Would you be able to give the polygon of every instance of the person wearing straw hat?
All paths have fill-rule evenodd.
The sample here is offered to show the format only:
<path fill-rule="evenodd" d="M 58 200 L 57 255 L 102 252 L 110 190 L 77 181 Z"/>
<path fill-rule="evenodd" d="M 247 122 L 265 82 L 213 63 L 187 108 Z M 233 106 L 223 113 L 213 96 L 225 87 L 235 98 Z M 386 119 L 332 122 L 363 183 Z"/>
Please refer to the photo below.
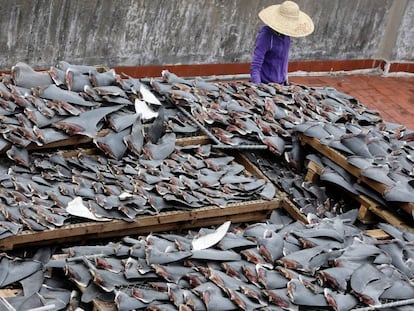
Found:
<path fill-rule="evenodd" d="M 288 75 L 288 61 L 291 37 L 303 37 L 312 33 L 314 29 L 314 25 L 312 20 L 307 14 L 300 10 L 299 5 L 292 1 L 284 1 L 282 4 L 272 5 L 260 11 L 258 15 L 265 25 L 261 27 L 257 36 L 251 64 L 251 81 L 254 83 L 268 83 L 272 82 L 282 84 L 286 84 Z"/>

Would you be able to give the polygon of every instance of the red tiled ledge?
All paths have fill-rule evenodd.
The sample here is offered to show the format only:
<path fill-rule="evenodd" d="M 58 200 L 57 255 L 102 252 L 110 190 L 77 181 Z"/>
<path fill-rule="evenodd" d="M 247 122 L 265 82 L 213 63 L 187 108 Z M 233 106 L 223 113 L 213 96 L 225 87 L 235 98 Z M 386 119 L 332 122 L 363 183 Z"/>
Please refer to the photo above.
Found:
<path fill-rule="evenodd" d="M 157 77 L 161 76 L 161 71 L 166 69 L 180 76 L 185 77 L 225 75 L 241 75 L 250 73 L 250 63 L 224 63 L 220 64 L 187 64 L 165 65 L 126 66 L 113 66 L 117 73 L 124 73 L 132 77 L 138 78 L 153 77 Z M 308 72 L 327 72 L 348 71 L 366 69 L 378 69 L 386 73 L 399 72 L 414 73 L 414 62 L 387 62 L 383 60 L 367 59 L 353 59 L 351 60 L 329 60 L 293 61 L 289 61 L 289 72 L 295 72 L 299 71 Z M 0 73 L 10 73 L 10 70 L 6 71 L 0 71 Z"/>
<path fill-rule="evenodd" d="M 406 62 L 394 62 L 396 63 L 391 63 L 389 67 L 388 72 L 401 72 L 414 73 L 414 63 Z"/>
<path fill-rule="evenodd" d="M 180 76 L 186 77 L 195 76 L 230 75 L 248 74 L 250 71 L 250 63 L 225 63 L 221 64 L 188 64 L 166 65 L 130 66 L 118 66 L 114 69 L 119 73 L 124 73 L 133 77 L 141 78 L 146 77 L 157 77 L 161 75 L 161 71 L 166 69 Z M 403 72 L 414 73 L 414 63 L 388 63 L 384 60 L 364 59 L 355 59 L 351 60 L 324 60 L 302 61 L 289 61 L 289 72 L 303 71 L 306 72 L 327 72 L 346 71 L 366 69 L 379 69 L 383 71 L 388 70 L 387 72 Z"/>

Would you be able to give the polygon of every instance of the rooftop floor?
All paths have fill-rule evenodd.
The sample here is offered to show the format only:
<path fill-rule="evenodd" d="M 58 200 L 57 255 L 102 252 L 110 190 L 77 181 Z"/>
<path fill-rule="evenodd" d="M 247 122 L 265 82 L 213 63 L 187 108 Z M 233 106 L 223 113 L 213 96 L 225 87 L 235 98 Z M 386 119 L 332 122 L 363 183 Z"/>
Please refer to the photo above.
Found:
<path fill-rule="evenodd" d="M 298 83 L 303 85 L 319 87 L 330 86 L 336 88 L 337 90 L 355 97 L 360 103 L 371 109 L 378 110 L 385 121 L 401 124 L 414 131 L 414 75 L 396 75 L 390 76 L 375 74 L 332 74 L 330 75 L 313 75 L 300 76 L 298 75 L 289 77 L 290 82 Z"/>

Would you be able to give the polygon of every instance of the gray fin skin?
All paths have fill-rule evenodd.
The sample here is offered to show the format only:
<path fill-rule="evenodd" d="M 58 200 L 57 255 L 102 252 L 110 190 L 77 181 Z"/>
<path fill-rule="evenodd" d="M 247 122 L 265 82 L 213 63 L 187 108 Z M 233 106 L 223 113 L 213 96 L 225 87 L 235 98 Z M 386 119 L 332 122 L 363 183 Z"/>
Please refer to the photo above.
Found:
<path fill-rule="evenodd" d="M 298 279 L 294 279 L 289 281 L 287 288 L 288 294 L 292 302 L 297 305 L 306 306 L 313 306 L 324 307 L 328 306 L 325 298 L 323 294 L 315 294 L 309 289 Z"/>
<path fill-rule="evenodd" d="M 385 166 L 372 166 L 361 170 L 361 175 L 365 177 L 369 178 L 375 181 L 383 184 L 389 187 L 393 186 L 395 183 L 389 176 L 389 168 Z"/>
<path fill-rule="evenodd" d="M 66 118 L 53 124 L 53 126 L 64 131 L 70 135 L 82 135 L 94 138 L 96 137 L 99 130 L 98 124 L 102 121 L 101 120 L 114 111 L 118 110 L 123 106 L 113 106 L 111 107 L 102 107 L 91 110 L 86 111 L 77 116 Z"/>
<path fill-rule="evenodd" d="M 395 184 L 391 186 L 384 191 L 383 196 L 386 201 L 393 202 L 407 202 L 414 203 L 414 195 L 412 187 L 405 183 L 397 181 Z M 413 217 L 414 219 L 414 214 Z"/>
<path fill-rule="evenodd" d="M 60 88 L 54 84 L 52 84 L 46 87 L 41 87 L 33 88 L 32 91 L 33 95 L 46 99 L 51 100 L 62 100 L 71 104 L 76 104 L 80 106 L 93 107 L 97 106 L 97 103 L 85 100 L 76 92 L 71 91 Z"/>
<path fill-rule="evenodd" d="M 6 151 L 8 158 L 12 160 L 18 164 L 23 166 L 29 168 L 31 164 L 30 161 L 29 154 L 26 148 L 21 148 L 14 145 L 12 145 L 10 149 Z"/>
<path fill-rule="evenodd" d="M 150 159 L 157 160 L 161 160 L 166 158 L 174 151 L 175 147 L 176 135 L 173 133 L 166 133 L 165 135 L 160 138 L 157 144 L 149 143 L 149 142 L 144 145 L 142 150 L 146 156 Z"/>
<path fill-rule="evenodd" d="M 139 115 L 132 125 L 131 131 L 128 135 L 124 136 L 123 141 L 128 149 L 133 153 L 138 156 L 140 155 L 144 144 L 144 134 L 141 119 Z"/>
<path fill-rule="evenodd" d="M 15 84 L 20 87 L 29 88 L 41 86 L 45 86 L 49 85 L 53 83 L 52 79 L 48 72 L 40 72 L 36 71 L 31 67 L 27 64 L 22 62 L 18 62 L 17 64 L 12 67 L 11 72 L 12 77 Z"/>
<path fill-rule="evenodd" d="M 127 147 L 124 142 L 124 138 L 129 134 L 130 130 L 128 128 L 124 130 L 119 132 L 110 131 L 106 136 L 97 137 L 93 140 L 96 146 L 112 158 L 119 160 L 123 157 L 127 149 Z"/>
<path fill-rule="evenodd" d="M 127 112 L 122 111 L 118 111 L 114 113 L 113 113 L 108 116 L 108 122 L 110 126 L 114 131 L 119 132 L 120 132 L 131 126 L 136 122 L 140 115 L 136 114 L 132 114 Z"/>
<path fill-rule="evenodd" d="M 334 310 L 339 311 L 346 311 L 350 310 L 355 307 L 358 303 L 358 300 L 353 295 L 349 294 L 343 294 L 339 292 L 335 292 L 328 288 L 324 288 L 324 295 L 327 302 Z"/>
<path fill-rule="evenodd" d="M 320 179 L 325 182 L 329 182 L 338 186 L 355 195 L 358 195 L 358 193 L 353 186 L 353 185 L 346 180 L 339 174 L 332 170 L 324 169 L 322 175 L 321 173 Z"/>
<path fill-rule="evenodd" d="M 361 156 L 367 158 L 373 158 L 373 157 L 368 148 L 365 141 L 365 137 L 361 135 L 362 136 L 356 136 L 358 135 L 352 136 L 345 136 L 348 134 L 346 134 L 340 140 L 343 145 L 349 149 L 356 155 Z"/>
<path fill-rule="evenodd" d="M 40 270 L 41 270 L 41 263 L 36 261 L 19 259 L 10 260 L 10 259 L 4 256 L 1 260 L 1 265 L 5 265 L 8 267 L 7 271 L 7 275 L 4 276 L 0 287 L 4 287 L 13 283 L 24 279 Z"/>

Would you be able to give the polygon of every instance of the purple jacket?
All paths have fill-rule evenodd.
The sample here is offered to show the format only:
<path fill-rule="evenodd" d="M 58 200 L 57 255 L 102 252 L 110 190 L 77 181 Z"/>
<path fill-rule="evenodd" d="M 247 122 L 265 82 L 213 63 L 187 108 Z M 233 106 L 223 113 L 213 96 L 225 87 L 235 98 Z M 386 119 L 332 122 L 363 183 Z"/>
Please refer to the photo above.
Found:
<path fill-rule="evenodd" d="M 256 43 L 251 64 L 251 81 L 254 83 L 265 83 L 274 82 L 282 84 L 286 82 L 288 70 L 288 60 L 290 45 L 290 38 L 291 37 L 279 34 L 267 26 L 263 26 L 259 31 L 256 39 Z"/>

